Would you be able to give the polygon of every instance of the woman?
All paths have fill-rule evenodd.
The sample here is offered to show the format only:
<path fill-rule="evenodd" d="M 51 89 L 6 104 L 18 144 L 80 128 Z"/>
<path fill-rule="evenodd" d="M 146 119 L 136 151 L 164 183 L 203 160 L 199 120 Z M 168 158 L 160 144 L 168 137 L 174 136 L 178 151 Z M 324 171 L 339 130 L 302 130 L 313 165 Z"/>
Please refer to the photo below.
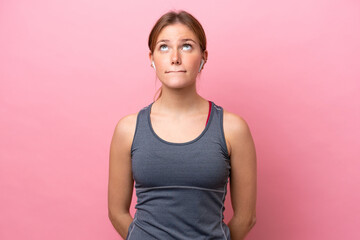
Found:
<path fill-rule="evenodd" d="M 156 23 L 150 34 L 148 43 L 150 51 L 149 56 L 150 62 L 162 84 L 160 95 L 156 100 L 136 113 L 125 116 L 116 125 L 110 148 L 108 199 L 109 217 L 116 230 L 126 240 L 175 239 L 230 239 L 237 240 L 244 239 L 246 235 L 255 224 L 256 214 L 256 155 L 251 133 L 245 120 L 233 113 L 226 111 L 220 106 L 200 96 L 196 90 L 196 80 L 207 61 L 206 38 L 203 28 L 193 16 L 185 11 L 176 12 L 170 11 L 162 16 Z M 231 199 L 234 215 L 227 225 L 223 221 L 224 202 L 229 178 L 230 182 Z M 134 180 L 137 197 L 136 212 L 133 219 L 129 212 L 132 197 Z"/>

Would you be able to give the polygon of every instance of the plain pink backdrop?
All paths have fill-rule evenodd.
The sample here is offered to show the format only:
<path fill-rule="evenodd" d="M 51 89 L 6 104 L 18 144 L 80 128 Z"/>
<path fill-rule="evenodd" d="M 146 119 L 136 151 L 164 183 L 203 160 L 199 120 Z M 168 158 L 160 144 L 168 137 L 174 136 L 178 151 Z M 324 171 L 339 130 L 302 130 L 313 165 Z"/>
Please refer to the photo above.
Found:
<path fill-rule="evenodd" d="M 258 172 L 257 223 L 246 239 L 302 240 L 307 239 L 360 239 L 360 193 L 360 153 L 359 148 L 360 124 L 360 2 L 355 0 L 249 1 L 112 1 L 58 0 L 12 1 L 1 0 L 0 7 L 0 235 L 1 240 L 121 239 L 109 221 L 107 213 L 107 192 L 109 147 L 114 128 L 119 119 L 151 103 L 156 90 L 161 86 L 149 61 L 147 42 L 149 33 L 156 20 L 168 10 L 187 10 L 201 22 L 207 34 L 209 57 L 198 83 L 198 91 L 202 96 L 243 117 L 250 126 L 257 150 Z M 225 223 L 230 220 L 232 213 L 229 191 L 226 200 Z M 135 190 L 130 214 L 134 214 Z"/>

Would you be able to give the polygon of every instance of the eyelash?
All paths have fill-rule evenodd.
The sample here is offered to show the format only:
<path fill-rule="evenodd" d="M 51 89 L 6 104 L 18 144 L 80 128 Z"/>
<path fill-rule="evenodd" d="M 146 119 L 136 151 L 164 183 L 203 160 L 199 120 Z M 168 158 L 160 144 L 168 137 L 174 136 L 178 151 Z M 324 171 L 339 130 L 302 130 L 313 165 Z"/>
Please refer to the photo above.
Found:
<path fill-rule="evenodd" d="M 168 46 L 165 44 L 163 44 L 159 46 L 160 51 L 163 46 Z M 183 45 L 183 46 L 187 45 L 191 47 L 192 49 L 192 45 L 187 43 Z"/>

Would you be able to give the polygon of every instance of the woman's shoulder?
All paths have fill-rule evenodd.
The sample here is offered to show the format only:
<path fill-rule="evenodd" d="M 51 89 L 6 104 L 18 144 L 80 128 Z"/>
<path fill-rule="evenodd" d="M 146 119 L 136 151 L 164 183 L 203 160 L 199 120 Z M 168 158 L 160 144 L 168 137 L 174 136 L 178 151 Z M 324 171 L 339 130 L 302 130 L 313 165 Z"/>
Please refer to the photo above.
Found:
<path fill-rule="evenodd" d="M 120 126 L 118 127 L 123 127 L 127 128 L 132 126 L 137 123 L 136 122 L 138 113 L 139 112 L 133 113 L 125 115 L 117 121 L 119 122 L 116 124 Z"/>
<path fill-rule="evenodd" d="M 116 125 L 115 130 L 116 135 L 122 138 L 122 140 L 128 142 L 131 146 L 135 132 L 139 114 L 144 112 L 150 105 L 151 104 L 148 104 L 140 109 L 136 112 L 125 115 L 119 119 Z"/>
<path fill-rule="evenodd" d="M 227 110 L 223 108 L 224 120 L 229 126 L 229 127 L 236 128 L 242 128 L 247 127 L 248 124 L 247 123 L 245 119 L 241 116 L 235 113 L 228 111 Z"/>
<path fill-rule="evenodd" d="M 137 118 L 138 112 L 134 113 L 133 113 L 125 115 L 121 118 L 118 121 L 115 127 L 115 134 L 113 134 L 122 140 L 122 141 L 126 141 L 130 147 L 131 145 L 133 136 L 135 132 Z"/>
<path fill-rule="evenodd" d="M 245 139 L 251 135 L 250 130 L 248 124 L 244 118 L 235 113 L 228 111 L 223 108 L 223 123 L 224 133 L 227 144 L 229 144 L 230 154 L 231 156 L 231 147 L 233 146 L 243 139 Z"/>

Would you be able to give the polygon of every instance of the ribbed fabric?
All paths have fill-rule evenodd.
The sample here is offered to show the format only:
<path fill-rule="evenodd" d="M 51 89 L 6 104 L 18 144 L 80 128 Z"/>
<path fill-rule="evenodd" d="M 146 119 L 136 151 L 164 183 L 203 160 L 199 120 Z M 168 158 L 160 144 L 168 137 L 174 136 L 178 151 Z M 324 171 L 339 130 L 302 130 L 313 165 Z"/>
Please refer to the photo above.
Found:
<path fill-rule="evenodd" d="M 131 148 L 132 162 L 132 169 L 137 197 L 136 212 L 133 220 L 129 227 L 126 240 L 152 240 L 156 239 L 165 240 L 202 240 L 206 239 L 217 240 L 223 239 L 230 240 L 230 232 L 228 227 L 223 221 L 224 202 L 227 191 L 227 186 L 231 168 L 223 130 L 223 108 L 210 101 L 211 105 L 208 122 L 200 135 L 191 141 L 180 143 L 174 143 L 163 140 L 153 130 L 150 119 L 150 113 L 153 102 L 139 111 L 137 118 L 135 133 Z"/>

